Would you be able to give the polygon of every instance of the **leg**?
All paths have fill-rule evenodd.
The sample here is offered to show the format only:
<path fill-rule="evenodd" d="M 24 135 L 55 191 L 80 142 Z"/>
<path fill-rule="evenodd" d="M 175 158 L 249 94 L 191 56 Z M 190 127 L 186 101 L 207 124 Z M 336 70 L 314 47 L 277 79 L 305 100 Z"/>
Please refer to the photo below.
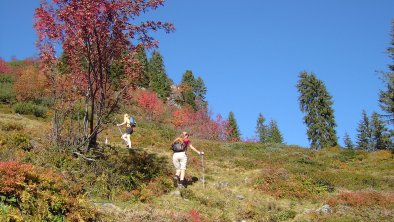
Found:
<path fill-rule="evenodd" d="M 130 134 L 127 134 L 126 137 L 126 141 L 128 145 L 128 146 L 131 150 L 131 143 Z"/>

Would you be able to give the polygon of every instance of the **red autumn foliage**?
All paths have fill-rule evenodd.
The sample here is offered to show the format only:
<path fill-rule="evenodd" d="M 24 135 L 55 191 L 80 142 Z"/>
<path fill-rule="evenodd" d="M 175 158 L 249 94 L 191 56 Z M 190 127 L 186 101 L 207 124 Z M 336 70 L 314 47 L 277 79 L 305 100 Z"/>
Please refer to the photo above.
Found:
<path fill-rule="evenodd" d="M 199 212 L 197 211 L 199 210 L 193 209 L 191 211 L 190 210 L 188 214 L 189 216 L 191 221 L 194 222 L 201 222 L 201 217 Z"/>
<path fill-rule="evenodd" d="M 196 137 L 207 139 L 224 140 L 227 136 L 227 121 L 222 118 L 219 113 L 214 121 L 206 110 L 201 110 L 195 111 L 190 107 L 182 107 L 182 108 L 175 110 L 172 115 L 172 122 L 176 128 L 189 131 Z"/>
<path fill-rule="evenodd" d="M 136 98 L 138 106 L 141 107 L 149 120 L 156 120 L 163 114 L 164 110 L 164 103 L 158 98 L 156 93 L 151 91 L 144 90 L 140 90 L 137 94 L 137 98 Z"/>
<path fill-rule="evenodd" d="M 10 73 L 11 71 L 11 69 L 9 65 L 0 57 L 0 73 Z"/>
<path fill-rule="evenodd" d="M 8 162 L 0 162 L 0 194 L 11 194 L 16 192 L 16 190 L 23 189 L 23 185 L 25 182 L 27 174 L 31 171 L 32 167 L 31 165 L 25 164 L 21 164 L 15 161 L 12 161 Z"/>
<path fill-rule="evenodd" d="M 384 195 L 378 192 L 374 191 L 362 191 L 358 192 L 341 192 L 338 196 L 334 197 L 331 198 L 327 201 L 330 206 L 345 205 L 353 207 L 366 207 L 377 206 L 384 207 L 393 206 L 394 204 L 394 195 L 392 194 L 386 194 Z"/>

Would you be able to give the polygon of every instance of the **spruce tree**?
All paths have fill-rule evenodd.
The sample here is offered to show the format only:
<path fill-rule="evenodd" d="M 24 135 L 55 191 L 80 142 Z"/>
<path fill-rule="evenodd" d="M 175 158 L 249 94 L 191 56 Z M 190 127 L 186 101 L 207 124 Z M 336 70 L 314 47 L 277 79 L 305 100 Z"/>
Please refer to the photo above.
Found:
<path fill-rule="evenodd" d="M 269 126 L 269 141 L 272 143 L 283 143 L 283 137 L 280 131 L 276 121 L 275 120 L 271 120 Z"/>
<path fill-rule="evenodd" d="M 394 125 L 394 20 L 392 20 L 391 41 L 391 45 L 387 50 L 388 54 L 392 61 L 392 64 L 389 64 L 389 72 L 385 73 L 385 81 L 387 89 L 384 91 L 380 91 L 380 95 L 379 100 L 381 109 L 387 114 L 383 115 L 386 117 L 391 127 Z"/>
<path fill-rule="evenodd" d="M 367 150 L 372 150 L 372 132 L 370 124 L 370 121 L 367 114 L 365 110 L 363 110 L 362 115 L 362 119 L 359 124 L 357 130 L 358 134 L 357 135 L 357 147 L 358 149 Z"/>
<path fill-rule="evenodd" d="M 228 141 L 235 142 L 240 141 L 240 134 L 241 136 L 239 129 L 233 112 L 230 112 L 228 117 L 228 121 L 227 132 L 228 132 L 227 139 Z"/>
<path fill-rule="evenodd" d="M 148 63 L 148 75 L 150 79 L 150 81 L 149 85 L 151 89 L 157 93 L 160 98 L 164 100 L 168 97 L 170 96 L 171 90 L 171 86 L 172 82 L 167 76 L 164 65 L 163 59 L 161 55 L 158 51 L 153 51 L 152 56 Z"/>
<path fill-rule="evenodd" d="M 371 118 L 371 130 L 372 146 L 374 150 L 387 149 L 388 149 L 390 144 L 388 131 L 384 124 L 384 123 L 380 118 L 379 114 L 375 112 L 373 112 Z"/>
<path fill-rule="evenodd" d="M 195 87 L 194 89 L 196 97 L 196 105 L 198 110 L 205 109 L 207 109 L 208 104 L 206 100 L 206 97 L 207 89 L 203 80 L 201 77 L 198 77 L 195 83 Z"/>
<path fill-rule="evenodd" d="M 335 129 L 336 125 L 333 109 L 331 107 L 333 103 L 332 98 L 328 92 L 323 82 L 317 78 L 313 73 L 309 74 L 304 71 L 300 73 L 297 87 L 300 94 L 299 99 L 301 111 L 305 113 L 304 122 L 308 126 L 307 133 L 308 138 L 311 143 L 311 149 L 320 149 L 326 147 L 337 146 L 337 138 Z"/>
<path fill-rule="evenodd" d="M 354 149 L 354 145 L 350 137 L 346 131 L 345 133 L 344 140 L 345 148 L 352 149 Z"/>
<path fill-rule="evenodd" d="M 194 109 L 196 110 L 196 102 L 195 104 L 196 96 L 194 90 L 195 89 L 196 81 L 192 71 L 188 70 L 186 70 L 182 77 L 181 84 L 183 101 L 183 105 L 189 105 Z"/>
<path fill-rule="evenodd" d="M 264 117 L 260 112 L 257 121 L 256 132 L 260 142 L 263 143 L 267 143 L 269 140 L 269 132 L 268 127 L 269 126 L 265 125 L 265 119 Z"/>
<path fill-rule="evenodd" d="M 150 79 L 149 77 L 148 64 L 148 60 L 146 54 L 145 48 L 141 45 L 138 45 L 137 48 L 137 54 L 136 56 L 139 63 L 140 73 L 140 77 L 137 83 L 138 86 L 141 87 L 145 88 L 149 88 Z"/>

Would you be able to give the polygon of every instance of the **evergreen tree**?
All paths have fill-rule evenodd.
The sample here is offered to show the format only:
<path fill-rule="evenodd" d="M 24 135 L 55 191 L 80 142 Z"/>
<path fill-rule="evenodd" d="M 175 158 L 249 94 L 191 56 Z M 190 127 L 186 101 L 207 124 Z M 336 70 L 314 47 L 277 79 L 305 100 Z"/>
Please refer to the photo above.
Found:
<path fill-rule="evenodd" d="M 258 136 L 260 142 L 263 143 L 267 143 L 269 140 L 269 130 L 267 125 L 265 125 L 265 119 L 264 117 L 260 112 L 257 121 L 256 132 Z"/>
<path fill-rule="evenodd" d="M 188 105 L 189 105 L 194 109 L 196 110 L 196 106 L 195 99 L 196 101 L 196 96 L 194 92 L 196 81 L 192 71 L 188 70 L 186 70 L 182 77 L 181 84 L 183 101 L 183 105 L 187 104 Z"/>
<path fill-rule="evenodd" d="M 384 123 L 380 118 L 379 114 L 375 112 L 373 112 L 371 118 L 371 130 L 372 142 L 372 146 L 374 150 L 387 149 L 389 148 L 390 143 L 388 131 L 384 124 Z"/>
<path fill-rule="evenodd" d="M 207 109 L 208 104 L 206 100 L 206 97 L 207 89 L 203 80 L 201 77 L 198 77 L 195 83 L 195 89 L 194 89 L 196 97 L 196 105 L 198 110 L 205 109 Z"/>
<path fill-rule="evenodd" d="M 337 138 L 335 128 L 336 126 L 333 109 L 331 107 L 333 103 L 332 98 L 327 91 L 323 82 L 317 78 L 313 73 L 309 74 L 305 72 L 300 72 L 299 79 L 297 86 L 300 95 L 299 99 L 301 111 L 305 113 L 304 122 L 308 128 L 307 132 L 308 138 L 311 143 L 311 149 L 320 149 L 326 147 L 337 146 Z"/>
<path fill-rule="evenodd" d="M 229 141 L 235 142 L 240 141 L 240 134 L 241 136 L 239 129 L 233 112 L 230 112 L 228 118 L 228 126 L 227 130 L 228 134 L 227 139 Z"/>
<path fill-rule="evenodd" d="M 141 45 L 138 45 L 137 48 L 137 54 L 136 56 L 140 66 L 140 77 L 137 84 L 139 87 L 148 88 L 149 88 L 150 78 L 149 79 L 148 60 L 146 54 L 145 48 Z"/>
<path fill-rule="evenodd" d="M 283 143 L 283 137 L 280 131 L 276 121 L 275 120 L 271 120 L 269 126 L 269 141 L 272 143 Z"/>
<path fill-rule="evenodd" d="M 352 149 L 354 149 L 354 146 L 352 141 L 350 137 L 346 131 L 344 138 L 344 140 L 345 148 Z"/>
<path fill-rule="evenodd" d="M 165 70 L 163 59 L 161 55 L 158 51 L 153 51 L 152 56 L 148 63 L 148 75 L 150 79 L 150 83 L 149 84 L 151 89 L 157 93 L 160 98 L 164 100 L 168 97 L 170 96 L 171 91 L 171 87 L 172 81 L 168 78 L 166 73 Z"/>
<path fill-rule="evenodd" d="M 389 55 L 389 56 L 392 60 L 392 64 L 389 65 L 389 72 L 385 73 L 385 80 L 387 88 L 386 91 L 380 91 L 380 96 L 379 100 L 381 109 L 387 114 L 383 115 L 388 119 L 389 124 L 394 125 L 394 20 L 392 20 L 391 41 L 391 45 L 388 49 L 387 51 Z"/>
<path fill-rule="evenodd" d="M 359 124 L 357 130 L 358 134 L 357 135 L 357 145 L 358 149 L 367 150 L 371 150 L 372 148 L 372 132 L 370 124 L 370 121 L 367 115 L 365 110 L 363 110 L 362 115 L 362 119 Z"/>

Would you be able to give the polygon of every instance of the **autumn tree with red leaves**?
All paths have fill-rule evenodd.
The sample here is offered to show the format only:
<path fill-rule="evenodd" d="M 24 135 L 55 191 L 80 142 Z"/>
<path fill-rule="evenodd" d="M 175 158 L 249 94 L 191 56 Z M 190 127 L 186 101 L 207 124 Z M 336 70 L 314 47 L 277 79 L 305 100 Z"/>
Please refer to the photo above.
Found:
<path fill-rule="evenodd" d="M 84 133 L 78 140 L 80 144 L 88 144 L 88 148 L 95 147 L 98 133 L 102 130 L 102 125 L 115 110 L 124 93 L 128 88 L 133 87 L 133 82 L 137 82 L 140 75 L 140 71 L 136 57 L 136 49 L 138 44 L 148 48 L 157 47 L 158 43 L 154 38 L 149 35 L 149 31 L 156 31 L 161 28 L 170 33 L 175 27 L 170 23 L 166 23 L 158 21 L 144 21 L 138 24 L 131 23 L 142 14 L 155 9 L 163 5 L 164 0 L 54 0 L 43 0 L 35 13 L 35 28 L 38 34 L 38 47 L 40 54 L 40 58 L 44 64 L 43 69 L 51 83 L 56 103 L 60 104 L 65 100 L 84 100 L 85 108 L 83 121 Z M 66 56 L 70 72 L 66 76 L 62 75 L 72 86 L 73 94 L 67 96 L 56 87 L 59 73 L 56 69 L 58 61 L 55 56 L 56 52 L 55 46 L 61 45 Z M 111 83 L 111 65 L 119 61 L 123 67 L 124 77 L 116 91 Z M 58 127 L 57 121 L 54 117 L 54 128 Z"/>
<path fill-rule="evenodd" d="M 142 108 L 148 120 L 156 120 L 163 114 L 164 110 L 164 102 L 159 99 L 156 93 L 146 90 L 142 90 L 137 93 L 137 98 L 136 98 L 138 106 Z"/>

